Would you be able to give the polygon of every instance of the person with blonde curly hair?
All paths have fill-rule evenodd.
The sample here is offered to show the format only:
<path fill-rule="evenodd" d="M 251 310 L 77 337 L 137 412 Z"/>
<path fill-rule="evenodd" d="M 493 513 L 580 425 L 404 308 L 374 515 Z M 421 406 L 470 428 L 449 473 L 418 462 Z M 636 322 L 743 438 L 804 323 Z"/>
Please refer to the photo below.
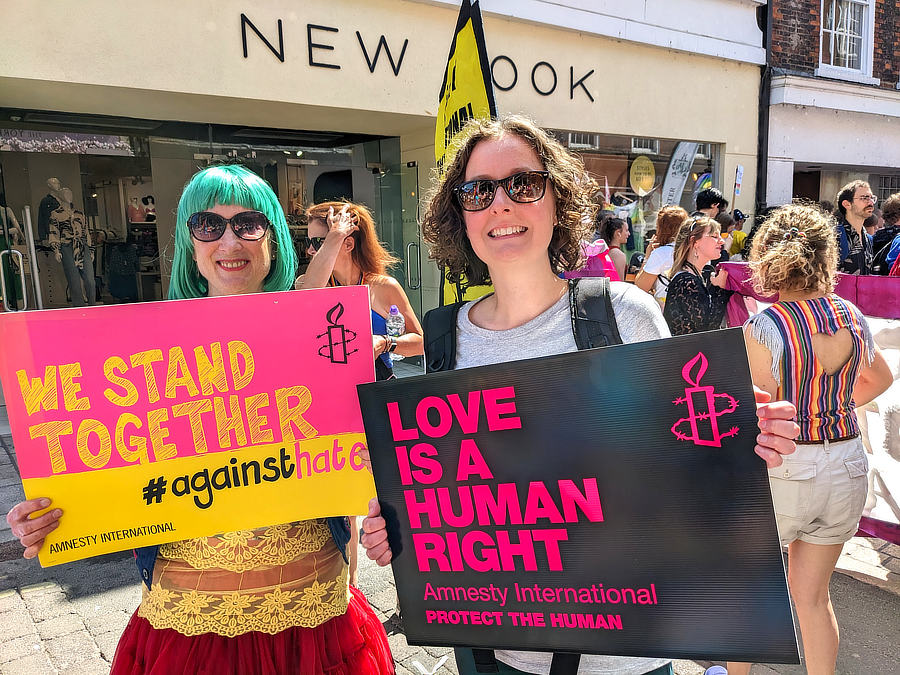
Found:
<path fill-rule="evenodd" d="M 627 283 L 588 279 L 561 280 L 559 272 L 577 270 L 581 264 L 581 245 L 593 225 L 595 182 L 588 176 L 581 161 L 532 121 L 515 116 L 491 120 L 472 120 L 463 131 L 459 148 L 427 207 L 422 228 L 431 248 L 431 257 L 446 268 L 452 281 L 462 274 L 472 283 L 492 282 L 496 292 L 480 299 L 454 306 L 438 308 L 425 316 L 426 359 L 430 371 L 458 369 L 576 351 L 571 298 L 577 289 L 609 286 L 606 295 L 613 312 L 604 316 L 614 325 L 622 342 L 629 343 L 669 336 L 658 305 L 649 295 Z M 582 655 L 579 673 L 672 674 L 669 659 Z M 771 447 L 758 447 L 758 453 L 774 465 L 780 452 L 791 452 L 793 406 L 781 403 L 761 408 L 761 423 L 778 437 L 768 437 Z M 548 673 L 553 656 L 549 653 L 500 650 L 479 650 L 478 659 L 491 660 L 501 673 Z M 392 555 L 378 499 L 373 499 L 363 526 L 362 543 L 369 557 L 381 565 L 389 564 Z M 455 652 L 459 674 L 470 675 L 476 672 L 474 650 L 458 647 Z M 429 336 L 430 317 L 445 316 L 456 331 Z M 447 338 L 455 340 L 455 349 L 431 360 Z M 585 319 L 599 321 L 600 317 L 590 313 Z"/>
<path fill-rule="evenodd" d="M 776 303 L 744 324 L 753 383 L 777 398 L 789 400 L 797 406 L 800 431 L 796 453 L 785 457 L 781 467 L 768 471 L 781 543 L 788 547 L 789 583 L 801 630 L 808 673 L 834 673 L 840 635 L 829 596 L 829 582 L 844 543 L 856 533 L 867 492 L 867 463 L 855 410 L 885 391 L 892 383 L 891 371 L 874 343 L 866 318 L 852 303 L 833 294 L 839 257 L 833 221 L 816 207 L 796 204 L 779 208 L 762 224 L 753 242 L 750 257 L 753 285 L 760 294 L 779 296 Z M 749 673 L 749 664 L 728 664 L 731 675 Z"/>

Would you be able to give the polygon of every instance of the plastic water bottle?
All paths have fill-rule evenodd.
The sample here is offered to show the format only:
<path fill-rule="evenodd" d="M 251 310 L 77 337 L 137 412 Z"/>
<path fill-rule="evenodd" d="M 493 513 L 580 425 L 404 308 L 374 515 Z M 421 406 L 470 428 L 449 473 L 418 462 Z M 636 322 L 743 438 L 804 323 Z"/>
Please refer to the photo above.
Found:
<path fill-rule="evenodd" d="M 403 316 L 396 305 L 391 305 L 388 316 L 386 319 L 386 325 L 387 335 L 398 338 L 405 333 L 405 320 Z M 391 361 L 403 360 L 403 356 L 395 352 L 390 354 Z"/>
<path fill-rule="evenodd" d="M 704 675 L 727 675 L 727 669 L 720 665 L 713 665 L 704 672 Z"/>

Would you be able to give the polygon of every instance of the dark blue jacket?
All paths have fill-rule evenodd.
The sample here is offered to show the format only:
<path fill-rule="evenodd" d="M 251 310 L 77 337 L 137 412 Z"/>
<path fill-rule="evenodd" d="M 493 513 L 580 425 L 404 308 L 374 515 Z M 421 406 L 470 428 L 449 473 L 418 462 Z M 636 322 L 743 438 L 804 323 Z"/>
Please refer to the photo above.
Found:
<path fill-rule="evenodd" d="M 844 219 L 839 222 L 837 227 L 839 248 L 839 252 L 838 271 L 844 271 L 844 262 L 849 255 L 849 243 L 846 228 L 850 227 L 849 223 Z M 862 255 L 863 260 L 857 260 L 856 263 L 859 269 L 859 274 L 870 274 L 871 272 L 864 263 L 864 255 Z M 873 236 L 862 230 L 868 242 L 868 250 L 871 254 Z M 866 245 L 864 239 L 864 247 Z"/>
<path fill-rule="evenodd" d="M 331 517 L 326 519 L 333 541 L 342 555 L 345 562 L 349 563 L 347 549 L 350 538 L 349 520 L 345 517 Z M 153 571 L 158 551 L 160 546 L 151 546 L 135 549 L 136 562 L 141 578 L 149 590 L 153 576 Z"/>

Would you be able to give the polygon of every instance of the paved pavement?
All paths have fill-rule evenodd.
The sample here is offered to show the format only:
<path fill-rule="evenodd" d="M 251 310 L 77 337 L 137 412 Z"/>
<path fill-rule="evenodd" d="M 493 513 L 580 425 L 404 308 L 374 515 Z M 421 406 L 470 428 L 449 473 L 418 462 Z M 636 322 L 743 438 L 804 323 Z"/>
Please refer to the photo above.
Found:
<path fill-rule="evenodd" d="M 118 639 L 140 599 L 140 587 L 130 551 L 44 569 L 35 561 L 25 561 L 4 519 L 0 533 L 0 675 L 42 675 L 46 673 L 87 674 L 108 673 Z M 838 673 L 900 673 L 900 548 L 879 540 L 855 539 L 847 545 L 832 585 L 833 600 L 841 624 L 842 642 L 838 665 Z M 384 623 L 400 675 L 428 673 L 446 656 L 436 674 L 457 673 L 450 649 L 407 645 L 401 624 L 395 613 L 396 598 L 391 568 L 378 568 L 361 555 L 360 587 Z M 4 408 L 0 407 L 0 512 L 4 513 L 15 503 L 23 498 Z M 801 675 L 805 670 L 800 666 L 756 665 L 752 675 Z M 675 662 L 676 675 L 701 675 L 710 662 L 681 660 Z"/>

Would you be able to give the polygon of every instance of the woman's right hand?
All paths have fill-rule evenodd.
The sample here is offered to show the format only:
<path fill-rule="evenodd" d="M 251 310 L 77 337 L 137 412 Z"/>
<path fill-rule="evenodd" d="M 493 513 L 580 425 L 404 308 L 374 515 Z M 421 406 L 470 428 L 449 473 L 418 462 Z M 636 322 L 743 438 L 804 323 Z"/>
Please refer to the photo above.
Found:
<path fill-rule="evenodd" d="M 329 212 L 326 221 L 329 230 L 326 239 L 332 238 L 341 241 L 359 229 L 353 213 L 349 209 L 349 205 L 345 204 L 337 214 L 334 211 L 333 207 L 329 207 Z"/>
<path fill-rule="evenodd" d="M 18 503 L 7 514 L 7 521 L 11 528 L 13 535 L 17 537 L 25 549 L 23 554 L 24 558 L 29 559 L 36 557 L 47 535 L 59 526 L 59 520 L 62 515 L 62 509 L 55 509 L 35 518 L 29 517 L 34 513 L 48 507 L 52 501 L 48 498 L 38 498 Z"/>
<path fill-rule="evenodd" d="M 370 500 L 368 513 L 362 522 L 363 533 L 359 541 L 366 550 L 366 555 L 380 566 L 386 566 L 391 562 L 392 554 L 387 536 L 386 523 L 382 515 L 377 497 Z"/>
<path fill-rule="evenodd" d="M 658 247 L 655 233 L 650 239 L 647 245 L 645 252 L 645 257 L 649 257 L 650 253 Z"/>

